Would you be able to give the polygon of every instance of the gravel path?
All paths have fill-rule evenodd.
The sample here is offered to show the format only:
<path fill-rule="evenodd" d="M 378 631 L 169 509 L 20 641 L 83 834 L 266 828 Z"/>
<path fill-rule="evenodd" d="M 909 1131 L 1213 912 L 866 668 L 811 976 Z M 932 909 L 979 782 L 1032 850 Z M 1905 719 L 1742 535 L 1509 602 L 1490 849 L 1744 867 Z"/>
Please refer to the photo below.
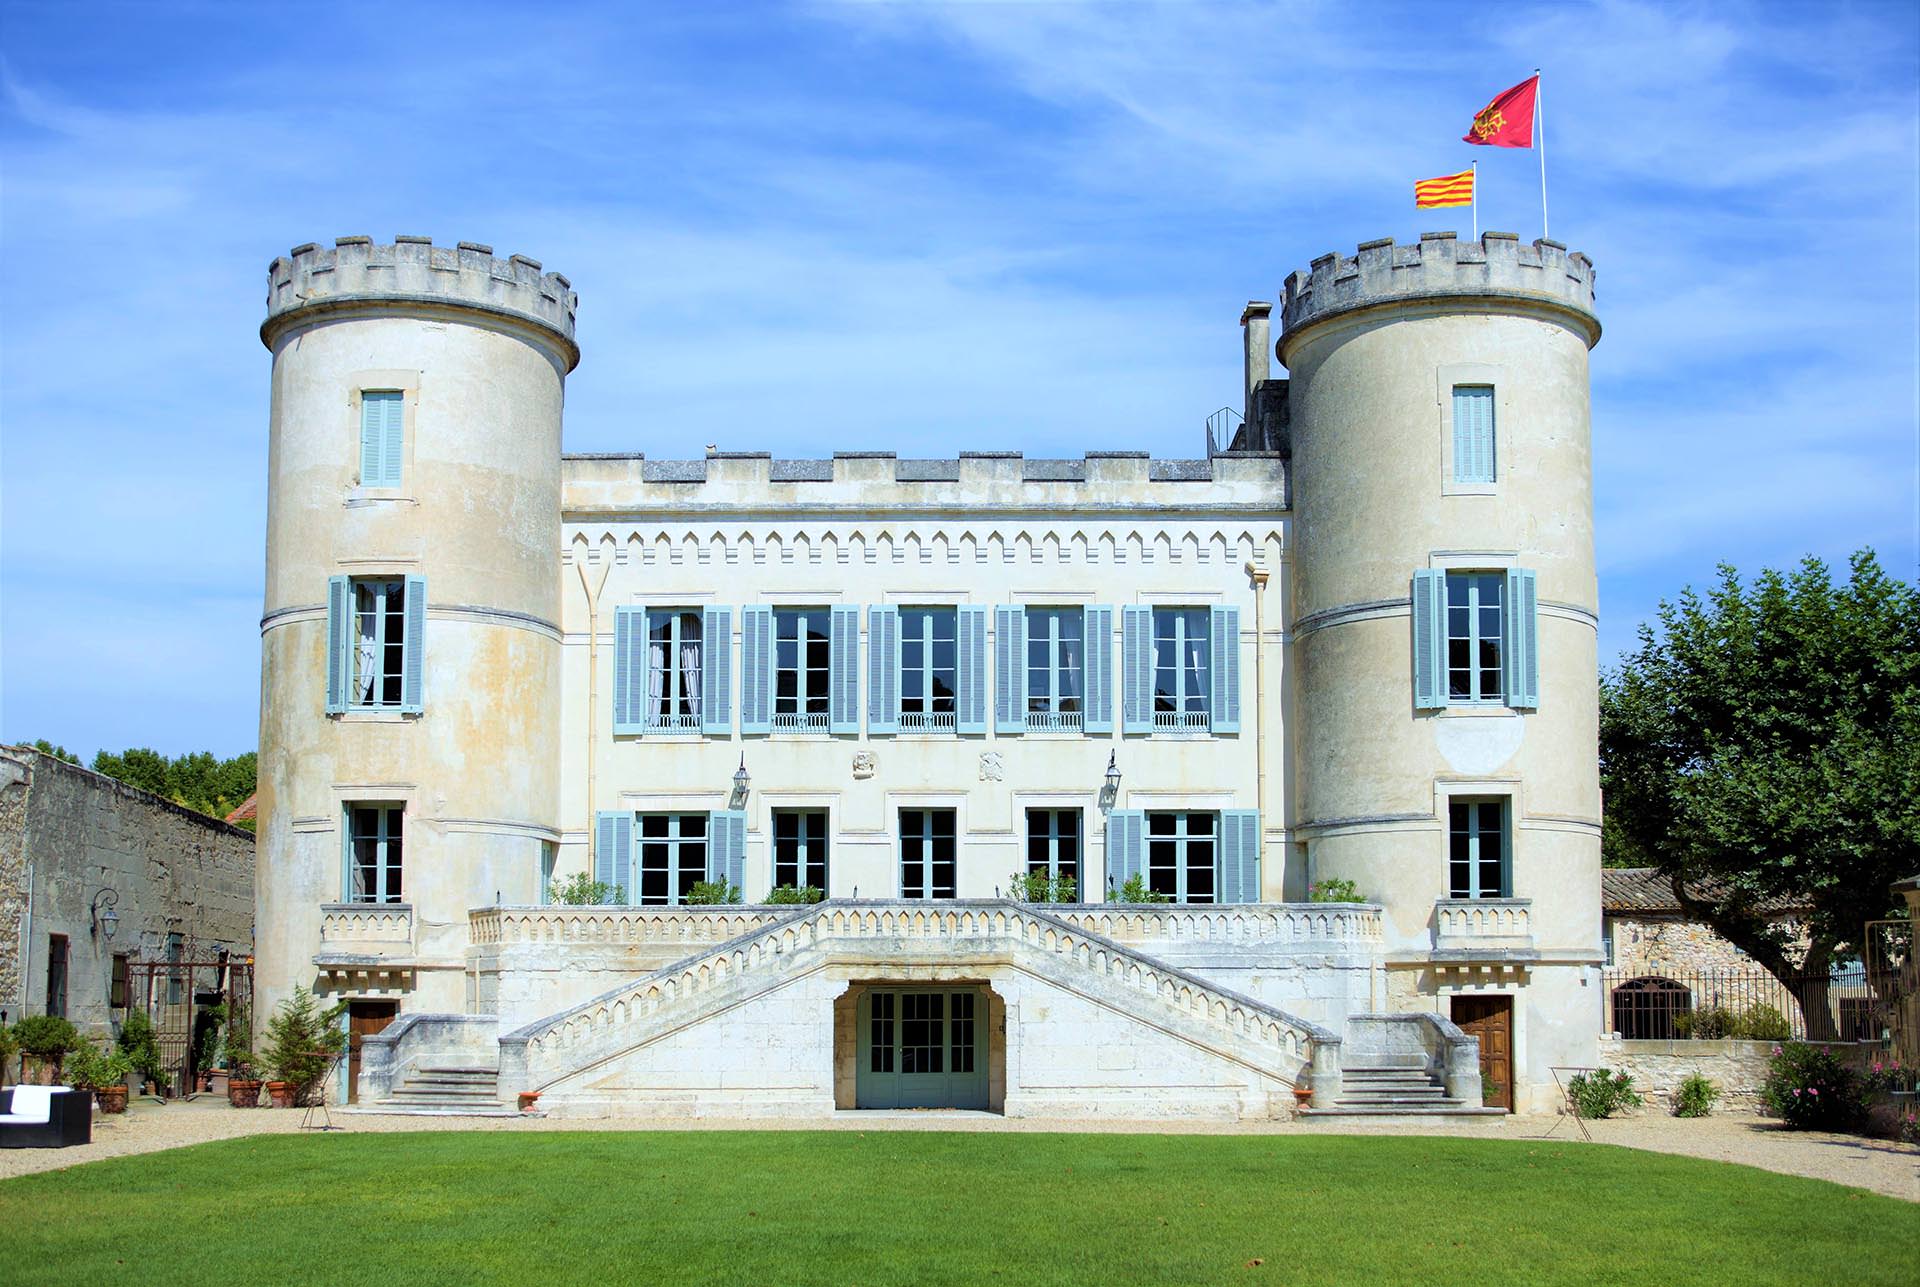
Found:
<path fill-rule="evenodd" d="M 1324 1123 L 1185 1123 L 1161 1121 L 1066 1121 L 1004 1118 L 984 1113 L 898 1111 L 837 1114 L 828 1120 L 765 1121 L 624 1119 L 474 1118 L 350 1114 L 334 1111 L 334 1124 L 355 1132 L 450 1130 L 531 1131 L 572 1130 L 722 1129 L 973 1130 L 1021 1132 L 1109 1132 L 1227 1134 L 1415 1134 L 1523 1139 L 1551 1136 L 1559 1142 L 1581 1143 L 1576 1122 L 1550 1117 L 1499 1117 L 1464 1126 L 1416 1129 Z M 1769 1119 L 1732 1114 L 1689 1120 L 1651 1114 L 1587 1123 L 1595 1142 L 1741 1164 L 1863 1188 L 1920 1203 L 1920 1147 L 1843 1135 L 1786 1131 Z M 298 1132 L 303 1114 L 297 1110 L 232 1110 L 222 1101 L 207 1097 L 180 1104 L 135 1103 L 123 1117 L 96 1116 L 93 1144 L 70 1150 L 0 1149 L 0 1179 L 99 1160 L 254 1134 Z"/>

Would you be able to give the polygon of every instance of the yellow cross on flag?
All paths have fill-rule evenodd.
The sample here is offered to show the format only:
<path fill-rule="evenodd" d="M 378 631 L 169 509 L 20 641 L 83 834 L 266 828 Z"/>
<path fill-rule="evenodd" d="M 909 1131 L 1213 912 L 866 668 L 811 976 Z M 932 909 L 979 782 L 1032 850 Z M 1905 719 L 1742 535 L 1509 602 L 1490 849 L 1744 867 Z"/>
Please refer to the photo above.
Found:
<path fill-rule="evenodd" d="M 1474 199 L 1474 170 L 1470 168 L 1454 174 L 1415 182 L 1416 208 L 1457 207 L 1471 205 Z"/>

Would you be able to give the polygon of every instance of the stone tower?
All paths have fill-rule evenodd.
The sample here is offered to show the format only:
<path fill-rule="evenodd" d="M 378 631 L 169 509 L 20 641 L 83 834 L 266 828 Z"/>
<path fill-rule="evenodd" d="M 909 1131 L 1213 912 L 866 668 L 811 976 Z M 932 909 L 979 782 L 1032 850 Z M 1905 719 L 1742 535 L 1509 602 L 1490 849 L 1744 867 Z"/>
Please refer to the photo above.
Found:
<path fill-rule="evenodd" d="M 1599 336 L 1591 261 L 1556 244 L 1489 232 L 1478 244 L 1426 234 L 1417 245 L 1367 242 L 1352 259 L 1329 254 L 1286 280 L 1277 355 L 1289 369 L 1294 494 L 1293 597 L 1298 815 L 1311 879 L 1350 878 L 1364 897 L 1388 900 L 1389 1005 L 1449 1011 L 1449 994 L 1493 987 L 1515 996 L 1514 1039 L 1538 1097 L 1545 1064 L 1589 1060 L 1600 1007 L 1589 981 L 1599 948 L 1600 805 L 1595 752 L 1597 595 L 1593 551 L 1588 352 Z M 1505 949 L 1451 963 L 1447 916 L 1458 878 L 1462 821 L 1486 865 L 1466 874 L 1475 899 L 1521 899 Z M 1449 638 L 1476 623 L 1499 644 L 1499 660 L 1477 640 Z"/>
<path fill-rule="evenodd" d="M 314 944 L 351 962 L 355 935 L 382 935 L 381 956 L 407 964 L 355 977 L 346 994 L 405 996 L 407 1011 L 461 1011 L 468 908 L 496 901 L 534 902 L 546 846 L 558 841 L 560 455 L 564 380 L 580 357 L 574 338 L 575 295 L 567 279 L 520 255 L 501 260 L 480 244 L 437 249 L 426 239 L 343 237 L 329 250 L 309 243 L 272 262 L 262 340 L 273 355 L 259 782 L 257 1020 L 292 988 L 315 985 Z M 404 830 L 390 854 L 404 863 L 392 916 L 336 932 L 323 926 L 323 906 L 340 902 L 356 878 L 346 833 L 353 808 L 397 806 Z"/>

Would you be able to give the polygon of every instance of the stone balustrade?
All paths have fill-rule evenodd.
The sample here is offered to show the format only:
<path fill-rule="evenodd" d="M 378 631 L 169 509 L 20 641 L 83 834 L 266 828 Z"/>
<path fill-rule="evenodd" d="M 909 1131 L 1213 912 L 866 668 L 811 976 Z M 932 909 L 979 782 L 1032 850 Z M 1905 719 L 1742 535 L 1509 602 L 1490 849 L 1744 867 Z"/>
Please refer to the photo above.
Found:
<path fill-rule="evenodd" d="M 1291 1080 L 1318 1051 L 1317 1066 L 1340 1045 L 1336 1033 L 1144 955 L 1049 909 L 1005 900 L 829 902 L 774 915 L 772 922 L 501 1037 L 502 1087 L 538 1089 L 633 1046 L 662 1024 L 693 1022 L 713 1006 L 731 1003 L 756 985 L 833 958 L 876 957 L 899 964 L 1016 959 L 1025 953 L 1044 954 L 1051 968 L 1061 960 L 1145 1001 L 1173 1007 L 1182 1019 L 1229 1041 L 1251 1044 L 1275 1070 Z M 671 912 L 676 909 L 579 909 L 596 914 Z"/>
<path fill-rule="evenodd" d="M 403 903 L 339 903 L 322 905 L 319 960 L 394 960 L 411 957 L 415 951 L 415 918 L 413 906 Z"/>
<path fill-rule="evenodd" d="M 1046 909 L 1064 920 L 1121 943 L 1178 941 L 1182 942 L 1272 945 L 1340 943 L 1364 947 L 1377 945 L 1382 939 L 1381 908 L 1363 904 L 1189 904 L 1133 905 L 1090 904 L 1050 907 Z"/>
<path fill-rule="evenodd" d="M 1434 932 L 1436 950 L 1467 949 L 1478 947 L 1532 947 L 1531 901 L 1527 899 L 1441 899 L 1435 905 Z"/>
<path fill-rule="evenodd" d="M 630 945 L 639 944 L 683 944 L 689 947 L 724 942 L 774 922 L 794 909 L 756 904 L 752 906 L 608 906 L 484 907 L 469 911 L 470 941 L 479 947 L 530 944 Z"/>

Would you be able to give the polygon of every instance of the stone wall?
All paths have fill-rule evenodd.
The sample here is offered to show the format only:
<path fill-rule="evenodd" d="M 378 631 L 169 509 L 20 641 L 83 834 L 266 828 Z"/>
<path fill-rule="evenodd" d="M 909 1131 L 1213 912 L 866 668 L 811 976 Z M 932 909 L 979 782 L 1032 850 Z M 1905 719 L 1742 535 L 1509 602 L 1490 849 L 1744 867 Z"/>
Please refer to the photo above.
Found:
<path fill-rule="evenodd" d="M 1689 973 L 1754 970 L 1763 968 L 1749 956 L 1701 922 L 1654 914 L 1609 913 L 1606 918 L 1613 939 L 1613 969 L 1627 976 L 1652 975 L 1671 976 Z M 1788 923 L 1796 938 L 1805 939 Z"/>
<path fill-rule="evenodd" d="M 250 833 L 91 771 L 27 749 L 0 749 L 0 928 L 7 932 L 0 953 L 0 1002 L 12 1018 L 46 1011 L 49 936 L 66 935 L 68 945 L 67 1015 L 85 1032 L 104 1034 L 119 1017 L 108 1006 L 113 955 L 152 960 L 164 958 L 169 934 L 179 934 L 188 955 L 210 959 L 219 947 L 245 958 L 252 947 L 254 838 Z M 112 938 L 95 929 L 95 900 L 105 888 L 114 891 L 118 921 Z"/>
<path fill-rule="evenodd" d="M 1630 1040 L 1604 1034 L 1599 1040 L 1598 1061 L 1601 1066 L 1627 1071 L 1634 1079 L 1636 1089 L 1647 1099 L 1647 1112 L 1671 1112 L 1673 1092 L 1687 1075 L 1697 1072 L 1711 1080 L 1722 1092 L 1715 1111 L 1762 1112 L 1758 1093 L 1765 1078 L 1768 1060 L 1777 1043 L 1766 1041 L 1727 1040 Z M 1836 1044 L 1828 1047 L 1843 1059 L 1863 1067 L 1875 1048 L 1862 1045 Z"/>

